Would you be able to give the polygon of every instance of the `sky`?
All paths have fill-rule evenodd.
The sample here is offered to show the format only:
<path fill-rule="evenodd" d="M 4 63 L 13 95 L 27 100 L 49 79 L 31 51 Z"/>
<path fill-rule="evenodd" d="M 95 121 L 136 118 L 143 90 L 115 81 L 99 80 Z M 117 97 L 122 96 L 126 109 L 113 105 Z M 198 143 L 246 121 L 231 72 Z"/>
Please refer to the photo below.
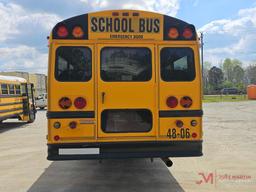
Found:
<path fill-rule="evenodd" d="M 95 11 L 113 9 L 134 9 L 151 11 L 169 15 L 178 18 L 195 25 L 197 32 L 204 32 L 204 60 L 208 61 L 217 66 L 226 58 L 235 58 L 241 60 L 244 66 L 248 65 L 256 61 L 256 0 L 216 0 L 212 1 L 206 0 L 113 0 L 44 0 L 0 0 L 0 71 L 27 71 L 33 73 L 47 73 L 48 52 L 47 41 L 46 37 L 49 35 L 52 28 L 57 22 L 73 16 Z"/>

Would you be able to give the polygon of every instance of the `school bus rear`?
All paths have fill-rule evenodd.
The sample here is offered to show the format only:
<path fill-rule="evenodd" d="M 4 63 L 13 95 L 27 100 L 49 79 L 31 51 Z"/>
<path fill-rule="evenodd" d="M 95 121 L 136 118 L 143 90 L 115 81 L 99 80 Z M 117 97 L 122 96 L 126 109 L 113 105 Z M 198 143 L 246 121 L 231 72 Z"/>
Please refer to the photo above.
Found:
<path fill-rule="evenodd" d="M 172 17 L 150 12 L 126 10 L 119 10 L 115 11 L 107 11 L 85 14 L 62 21 L 54 27 L 49 42 L 49 59 L 48 110 L 47 114 L 48 120 L 48 160 L 55 160 L 122 158 L 145 157 L 185 157 L 202 155 L 202 124 L 201 89 L 201 74 L 199 60 L 199 48 L 197 36 L 194 26 Z"/>

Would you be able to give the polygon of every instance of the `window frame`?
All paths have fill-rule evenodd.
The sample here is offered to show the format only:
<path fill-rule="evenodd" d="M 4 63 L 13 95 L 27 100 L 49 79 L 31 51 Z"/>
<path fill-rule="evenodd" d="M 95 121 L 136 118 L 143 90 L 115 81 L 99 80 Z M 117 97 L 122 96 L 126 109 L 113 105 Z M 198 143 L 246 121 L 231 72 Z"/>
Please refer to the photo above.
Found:
<path fill-rule="evenodd" d="M 67 45 L 68 46 L 64 45 L 60 45 L 62 46 L 58 46 L 55 50 L 54 55 L 55 53 L 54 69 L 54 79 L 59 82 L 70 83 L 71 83 L 88 82 L 92 80 L 93 76 L 93 60 L 92 49 L 88 46 L 80 46 L 82 45 L 77 46 Z M 58 59 L 57 54 L 58 49 L 63 48 L 63 47 L 74 48 L 84 48 L 88 49 L 90 53 L 91 65 L 91 74 L 89 79 L 87 80 L 85 80 L 81 81 L 83 80 L 78 81 L 70 80 L 67 81 L 59 80 L 56 75 L 57 73 L 57 57 Z"/>
<path fill-rule="evenodd" d="M 1 95 L 9 95 L 9 91 L 8 84 L 4 83 L 2 83 L 1 86 Z M 6 89 L 3 89 L 8 92 L 7 93 L 3 93 L 3 90 L 2 86 L 5 85 L 6 87 Z"/>
<path fill-rule="evenodd" d="M 148 82 L 152 81 L 153 77 L 153 62 L 152 51 L 150 47 L 146 47 L 142 46 L 144 47 L 128 46 L 105 46 L 100 49 L 100 61 L 99 65 L 100 64 L 99 68 L 100 72 L 100 79 L 105 82 L 108 83 L 124 83 L 122 82 L 126 83 L 143 82 Z M 106 49 L 108 49 L 109 48 L 132 48 L 145 49 L 149 50 L 150 56 L 150 63 L 151 75 L 150 79 L 143 81 L 128 81 L 130 80 L 122 81 L 107 81 L 102 78 L 102 72 L 101 68 L 102 64 L 102 51 Z"/>
<path fill-rule="evenodd" d="M 188 47 L 169 47 L 165 46 L 167 47 L 162 47 L 159 53 L 160 53 L 159 56 L 160 61 L 159 64 L 159 70 L 160 74 L 159 75 L 161 80 L 168 83 L 175 82 L 191 82 L 195 80 L 197 75 L 196 68 L 195 53 L 193 49 L 194 48 Z M 193 68 L 194 72 L 193 77 L 191 80 L 171 80 L 167 81 L 167 80 L 162 78 L 162 54 L 163 50 L 165 50 L 166 49 L 186 49 L 190 50 L 192 54 Z"/>

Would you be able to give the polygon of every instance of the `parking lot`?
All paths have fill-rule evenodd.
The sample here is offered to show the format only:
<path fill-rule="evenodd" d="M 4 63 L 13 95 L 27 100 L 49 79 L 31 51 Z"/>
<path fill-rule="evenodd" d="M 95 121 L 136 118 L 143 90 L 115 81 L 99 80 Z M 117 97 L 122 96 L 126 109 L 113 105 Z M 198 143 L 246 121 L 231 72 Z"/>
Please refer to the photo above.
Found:
<path fill-rule="evenodd" d="M 46 160 L 46 141 L 45 137 L 47 131 L 46 110 L 38 110 L 36 121 L 32 124 L 26 124 L 11 120 L 7 121 L 0 125 L 0 192 L 34 191 L 38 192 L 43 191 L 47 192 L 52 191 L 153 191 L 233 191 L 255 191 L 256 187 L 256 110 L 256 101 L 244 101 L 242 102 L 232 102 L 210 103 L 204 104 L 204 132 L 203 157 L 183 158 L 173 158 L 174 166 L 168 169 L 161 160 L 155 159 L 153 163 L 148 159 L 114 160 L 108 160 L 101 163 L 97 161 L 69 161 L 51 162 Z"/>

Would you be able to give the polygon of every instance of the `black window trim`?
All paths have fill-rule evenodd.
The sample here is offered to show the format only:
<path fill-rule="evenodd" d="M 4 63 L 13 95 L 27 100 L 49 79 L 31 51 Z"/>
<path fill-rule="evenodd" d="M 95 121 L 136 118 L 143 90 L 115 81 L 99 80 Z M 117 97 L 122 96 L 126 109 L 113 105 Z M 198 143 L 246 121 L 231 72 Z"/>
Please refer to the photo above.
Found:
<path fill-rule="evenodd" d="M 162 47 L 159 53 L 160 53 L 159 56 L 159 69 L 160 67 L 159 72 L 160 74 L 159 75 L 161 80 L 165 82 L 166 83 L 181 82 L 191 82 L 195 81 L 197 75 L 196 71 L 196 67 L 195 54 L 194 50 L 190 47 L 173 47 L 165 46 L 167 47 Z M 163 49 L 167 49 L 165 48 L 186 48 L 191 50 L 193 54 L 194 70 L 194 76 L 192 80 L 182 81 L 173 80 L 171 81 L 166 81 L 162 78 L 161 67 L 161 53 Z"/>
<path fill-rule="evenodd" d="M 99 124 L 101 124 L 100 128 L 103 133 L 110 134 L 108 133 L 113 134 L 120 134 L 135 133 L 148 133 L 153 130 L 154 122 L 154 118 L 153 113 L 150 109 L 146 108 L 119 108 L 111 109 L 107 108 L 109 109 L 105 109 L 101 111 L 100 118 L 101 123 Z M 144 111 L 142 110 L 150 112 L 152 119 L 152 121 L 150 129 L 146 131 L 134 131 L 130 132 L 132 131 L 118 132 L 112 132 L 103 130 L 102 125 L 103 119 L 102 121 L 102 116 L 103 112 L 108 111 L 110 110 L 113 111 L 128 110 L 135 110 L 139 111 L 137 110 Z"/>
<path fill-rule="evenodd" d="M 144 47 L 128 46 L 105 46 L 100 49 L 100 68 L 99 66 L 100 74 L 100 78 L 103 82 L 108 83 L 133 83 L 148 82 L 152 81 L 153 77 L 153 72 L 155 68 L 153 66 L 152 51 L 150 47 L 142 46 Z M 148 49 L 150 53 L 150 59 L 151 63 L 150 61 L 151 69 L 151 78 L 149 80 L 143 81 L 107 81 L 103 80 L 101 74 L 102 74 L 101 70 L 102 60 L 102 51 L 108 48 L 141 48 Z"/>
<path fill-rule="evenodd" d="M 89 46 L 85 46 L 79 45 L 80 46 L 72 45 L 61 45 L 57 47 L 55 51 L 55 56 L 54 71 L 54 79 L 59 82 L 72 83 L 90 82 L 93 78 L 93 57 L 91 48 Z M 56 69 L 57 57 L 57 52 L 59 48 L 61 48 L 62 47 L 69 47 L 84 48 L 88 48 L 89 51 L 91 56 L 91 75 L 89 80 L 85 81 L 61 81 L 56 78 L 56 74 L 57 68 Z"/>

